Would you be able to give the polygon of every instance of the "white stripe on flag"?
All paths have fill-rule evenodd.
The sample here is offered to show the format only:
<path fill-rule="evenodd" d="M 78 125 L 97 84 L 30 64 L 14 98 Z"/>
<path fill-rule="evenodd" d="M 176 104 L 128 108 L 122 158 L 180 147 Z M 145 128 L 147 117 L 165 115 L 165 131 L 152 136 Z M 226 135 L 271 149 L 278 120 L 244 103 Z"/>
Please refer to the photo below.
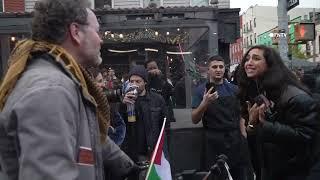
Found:
<path fill-rule="evenodd" d="M 161 161 L 161 165 L 154 164 L 156 171 L 158 175 L 161 179 L 162 180 L 172 180 L 171 174 L 171 170 L 169 162 L 167 160 L 164 155 L 163 150 L 162 152 Z"/>

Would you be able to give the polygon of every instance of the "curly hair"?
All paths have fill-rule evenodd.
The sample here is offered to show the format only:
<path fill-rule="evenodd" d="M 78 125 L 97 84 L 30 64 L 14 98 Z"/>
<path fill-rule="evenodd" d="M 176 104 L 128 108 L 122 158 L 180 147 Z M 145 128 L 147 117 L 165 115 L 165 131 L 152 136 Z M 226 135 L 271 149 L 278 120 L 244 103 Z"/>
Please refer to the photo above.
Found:
<path fill-rule="evenodd" d="M 280 96 L 283 91 L 289 86 L 287 85 L 292 85 L 297 87 L 309 93 L 309 91 L 301 84 L 293 73 L 285 65 L 279 54 L 275 49 L 262 45 L 258 45 L 250 48 L 244 55 L 237 74 L 238 83 L 240 91 L 239 92 L 239 96 L 241 103 L 245 104 L 245 101 L 250 101 L 259 94 L 264 91 L 265 91 L 268 97 L 272 100 L 276 102 Z M 245 70 L 245 62 L 247 61 L 247 57 L 249 52 L 254 49 L 258 49 L 263 51 L 263 55 L 266 61 L 267 67 L 267 71 L 256 81 L 247 77 Z"/>
<path fill-rule="evenodd" d="M 61 44 L 65 39 L 68 31 L 68 27 L 71 23 L 76 22 L 84 25 L 88 24 L 87 19 L 88 14 L 86 9 L 89 8 L 90 3 L 86 0 L 41 0 L 35 3 L 34 10 L 34 15 L 32 23 L 32 40 L 45 41 L 51 43 L 57 44 Z"/>

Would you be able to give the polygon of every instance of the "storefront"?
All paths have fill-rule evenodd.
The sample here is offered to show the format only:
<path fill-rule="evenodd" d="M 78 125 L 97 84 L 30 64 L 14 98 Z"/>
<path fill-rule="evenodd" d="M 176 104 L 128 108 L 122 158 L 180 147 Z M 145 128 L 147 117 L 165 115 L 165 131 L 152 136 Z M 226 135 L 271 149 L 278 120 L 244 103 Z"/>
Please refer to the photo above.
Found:
<path fill-rule="evenodd" d="M 210 56 L 218 54 L 222 56 L 229 62 L 229 44 L 235 41 L 239 34 L 239 9 L 219 9 L 211 7 L 167 7 L 169 8 L 121 9 L 106 9 L 96 10 L 104 35 L 103 55 L 104 63 L 107 67 L 113 67 L 117 72 L 128 71 L 130 64 L 141 64 L 148 59 L 156 59 L 161 65 L 162 69 L 175 84 L 178 80 L 184 79 L 186 83 L 185 102 L 180 103 L 182 108 L 191 108 L 191 89 L 193 84 L 201 79 L 201 66 L 205 66 L 206 61 Z"/>
<path fill-rule="evenodd" d="M 16 42 L 20 39 L 30 36 L 31 32 L 31 14 L 29 13 L 0 13 L 0 50 L 1 54 L 0 59 L 0 77 L 1 77 L 5 70 L 7 66 L 7 61 L 11 50 L 14 46 L 15 42 Z"/>

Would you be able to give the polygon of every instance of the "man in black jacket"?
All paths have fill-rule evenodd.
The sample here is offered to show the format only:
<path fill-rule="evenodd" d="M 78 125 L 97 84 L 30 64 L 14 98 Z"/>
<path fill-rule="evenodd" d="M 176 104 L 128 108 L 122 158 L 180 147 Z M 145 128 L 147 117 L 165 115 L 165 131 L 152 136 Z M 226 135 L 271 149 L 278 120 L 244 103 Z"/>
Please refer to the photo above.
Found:
<path fill-rule="evenodd" d="M 173 86 L 169 81 L 166 76 L 159 68 L 158 64 L 155 59 L 151 59 L 145 62 L 145 67 L 148 72 L 148 89 L 161 95 L 164 99 L 168 108 L 168 121 L 166 122 L 175 122 L 175 120 L 173 110 L 173 104 L 172 100 L 173 90 Z"/>
<path fill-rule="evenodd" d="M 129 105 L 134 104 L 135 108 L 135 112 L 136 120 L 133 122 L 127 122 L 127 134 L 125 140 L 124 147 L 130 157 L 137 163 L 149 160 L 151 156 L 156 144 L 160 133 L 164 118 L 167 117 L 167 110 L 165 102 L 163 98 L 158 94 L 151 91 L 147 91 L 146 87 L 148 79 L 148 73 L 144 67 L 139 65 L 133 67 L 129 73 L 129 81 L 130 85 L 137 86 L 138 95 L 137 96 L 131 91 L 126 93 L 123 99 L 123 103 Z M 166 156 L 166 144 L 164 150 Z M 144 177 L 139 177 L 139 179 L 144 179 Z"/>

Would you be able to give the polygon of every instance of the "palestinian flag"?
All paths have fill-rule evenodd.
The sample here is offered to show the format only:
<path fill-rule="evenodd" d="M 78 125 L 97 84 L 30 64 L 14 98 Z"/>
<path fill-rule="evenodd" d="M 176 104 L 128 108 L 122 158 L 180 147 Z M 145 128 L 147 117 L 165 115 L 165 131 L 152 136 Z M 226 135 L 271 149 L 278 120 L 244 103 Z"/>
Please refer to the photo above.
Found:
<path fill-rule="evenodd" d="M 172 180 L 171 174 L 171 170 L 170 165 L 168 161 L 165 157 L 163 152 L 164 136 L 164 127 L 166 122 L 166 118 L 164 118 L 163 126 L 162 127 L 156 146 L 152 156 L 151 163 L 147 173 L 146 180 Z"/>

